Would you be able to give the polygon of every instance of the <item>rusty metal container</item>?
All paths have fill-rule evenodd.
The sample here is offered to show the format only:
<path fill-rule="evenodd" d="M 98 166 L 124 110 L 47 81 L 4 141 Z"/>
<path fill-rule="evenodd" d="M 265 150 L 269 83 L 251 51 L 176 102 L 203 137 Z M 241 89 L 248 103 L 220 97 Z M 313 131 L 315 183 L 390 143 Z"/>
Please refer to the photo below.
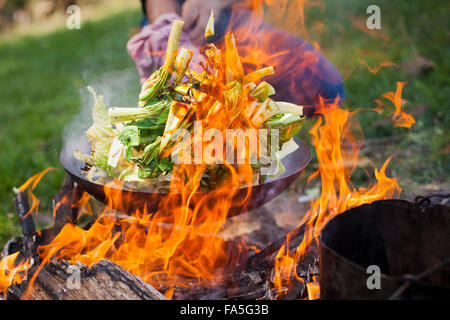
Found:
<path fill-rule="evenodd" d="M 427 205 L 400 200 L 383 200 L 351 209 L 332 219 L 322 231 L 320 238 L 320 277 L 321 299 L 450 299 L 450 207 L 443 205 Z M 374 273 L 366 268 L 373 265 L 377 266 L 381 272 L 379 289 L 367 285 L 368 280 Z"/>

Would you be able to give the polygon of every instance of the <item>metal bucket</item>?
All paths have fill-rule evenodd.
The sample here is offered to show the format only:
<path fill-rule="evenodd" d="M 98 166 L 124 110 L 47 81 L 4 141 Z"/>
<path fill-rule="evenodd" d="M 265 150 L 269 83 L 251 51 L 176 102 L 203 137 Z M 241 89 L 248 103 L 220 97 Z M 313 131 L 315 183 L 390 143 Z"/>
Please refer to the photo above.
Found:
<path fill-rule="evenodd" d="M 429 205 L 425 206 L 401 200 L 383 200 L 348 210 L 331 220 L 322 231 L 320 238 L 320 277 L 321 299 L 421 299 L 450 298 L 450 207 L 441 205 Z M 376 270 L 380 271 L 379 288 L 373 286 L 372 279 Z"/>

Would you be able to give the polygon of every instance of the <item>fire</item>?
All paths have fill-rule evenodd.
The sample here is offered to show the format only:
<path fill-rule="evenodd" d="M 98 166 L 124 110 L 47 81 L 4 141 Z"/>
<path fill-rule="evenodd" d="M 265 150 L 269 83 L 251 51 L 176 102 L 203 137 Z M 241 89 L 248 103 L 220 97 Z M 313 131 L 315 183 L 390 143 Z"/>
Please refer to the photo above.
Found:
<path fill-rule="evenodd" d="M 403 111 L 403 106 L 406 102 L 402 97 L 402 93 L 403 89 L 406 84 L 405 82 L 400 82 L 400 80 L 397 84 L 397 88 L 396 92 L 388 92 L 382 95 L 382 97 L 392 102 L 395 106 L 395 111 L 392 118 L 395 124 L 393 125 L 396 127 L 400 127 L 411 128 L 412 125 L 415 124 L 415 120 L 412 116 Z M 380 104 L 380 99 L 375 101 Z"/>
<path fill-rule="evenodd" d="M 9 255 L 0 260 L 0 291 L 5 295 L 7 288 L 13 284 L 20 283 L 25 279 L 25 273 L 31 265 L 30 260 L 23 261 L 23 259 L 19 259 L 20 252 L 16 252 Z M 50 167 L 34 175 L 18 188 L 18 191 L 23 192 L 27 191 L 28 196 L 31 202 L 29 210 L 26 214 L 27 215 L 33 212 L 37 213 L 40 201 L 34 194 L 33 191 L 37 186 L 41 180 L 47 173 L 56 169 L 57 168 Z"/>
<path fill-rule="evenodd" d="M 6 293 L 7 288 L 13 284 L 19 283 L 23 281 L 25 277 L 25 273 L 28 268 L 29 262 L 23 263 L 15 263 L 20 253 L 21 252 L 17 252 L 7 256 L 0 260 L 0 292 Z"/>
<path fill-rule="evenodd" d="M 156 212 L 148 212 L 145 208 L 131 213 L 128 218 L 120 219 L 116 212 L 128 212 L 121 205 L 127 195 L 120 191 L 121 185 L 114 181 L 104 187 L 107 205 L 87 230 L 73 224 L 66 224 L 52 242 L 38 247 L 42 267 L 53 258 L 66 259 L 72 263 L 79 261 L 90 266 L 103 259 L 108 259 L 165 292 L 165 297 L 172 298 L 174 294 L 174 286 L 183 286 L 192 282 L 214 285 L 216 278 L 236 265 L 236 259 L 241 259 L 239 250 L 248 248 L 236 248 L 237 252 L 230 252 L 225 242 L 218 234 L 224 224 L 231 207 L 238 206 L 245 207 L 249 198 L 251 187 L 246 196 L 238 200 L 234 199 L 237 188 L 243 185 L 251 186 L 256 178 L 250 165 L 225 166 L 231 173 L 230 178 L 213 192 L 198 195 L 201 186 L 200 178 L 208 167 L 203 163 L 193 165 L 176 165 L 170 185 L 171 192 L 165 197 Z M 376 183 L 366 188 L 353 188 L 349 177 L 357 165 L 358 153 L 362 145 L 352 129 L 354 113 L 340 108 L 336 102 L 331 104 L 323 101 L 318 111 L 323 115 L 310 131 L 320 167 L 309 179 L 320 176 L 322 183 L 321 197 L 311 203 L 311 207 L 299 224 L 307 226 L 301 245 L 292 252 L 289 247 L 289 239 L 278 253 L 275 265 L 274 286 L 279 289 L 289 286 L 289 277 L 294 274 L 301 281 L 295 268 L 328 220 L 350 208 L 377 200 L 395 197 L 401 192 L 396 180 L 386 176 L 387 160 L 380 170 L 374 169 Z M 272 65 L 291 91 L 295 92 L 295 78 L 302 72 L 319 73 L 317 56 L 307 50 L 299 60 L 290 59 L 290 50 L 279 51 L 276 44 L 280 41 L 278 32 L 272 35 L 259 32 L 264 16 L 269 15 L 272 22 L 286 21 L 282 27 L 300 34 L 308 41 L 304 12 L 309 5 L 319 5 L 305 0 L 286 1 L 252 0 L 250 8 L 255 14 L 235 31 L 239 55 L 247 73 Z M 235 129 L 245 128 L 243 120 L 230 117 L 229 112 L 219 112 L 209 119 L 212 98 L 222 95 L 232 80 L 222 86 L 213 87 L 210 92 L 202 93 L 195 108 L 208 128 L 217 128 L 224 131 L 230 126 Z M 18 252 L 0 260 L 0 291 L 5 291 L 8 286 L 25 280 L 23 274 L 29 266 L 28 262 L 16 264 Z M 387 93 L 383 97 L 393 102 L 396 108 L 394 118 L 397 126 L 411 127 L 415 120 L 402 111 L 403 102 L 401 95 L 404 84 L 399 82 L 396 93 Z M 29 195 L 32 200 L 32 210 L 36 210 L 39 202 L 32 192 L 41 178 L 53 167 L 30 178 L 19 190 L 31 189 Z M 224 79 L 242 71 L 237 67 L 232 70 L 205 70 L 206 81 L 211 77 Z M 79 202 L 80 213 L 94 215 L 86 193 Z M 310 299 L 317 298 L 320 289 L 316 282 L 307 284 Z M 207 47 L 214 63 L 221 63 L 215 47 Z M 225 59 L 232 63 L 237 57 L 225 47 Z M 241 19 L 236 9 L 233 13 L 232 22 Z M 227 34 L 226 43 L 231 44 L 235 41 Z M 240 103 L 251 104 L 248 100 L 243 99 Z M 352 145 L 350 149 L 343 148 L 344 144 Z M 209 144 L 204 142 L 202 148 L 206 149 Z M 187 181 L 181 177 L 191 177 Z M 302 102 L 300 94 L 297 99 Z"/>
<path fill-rule="evenodd" d="M 412 125 L 415 124 L 415 120 L 413 116 L 407 113 L 403 109 L 403 107 L 407 101 L 402 98 L 403 89 L 407 82 L 401 82 L 397 82 L 397 87 L 396 92 L 387 92 L 382 95 L 380 99 L 375 99 L 375 103 L 378 105 L 372 110 L 374 110 L 381 114 L 385 110 L 389 110 L 386 106 L 384 102 L 381 98 L 389 101 L 393 103 L 395 107 L 392 118 L 394 122 L 394 127 L 400 127 L 411 128 Z"/>
<path fill-rule="evenodd" d="M 242 177 L 248 177 L 247 183 L 252 183 L 252 173 L 251 168 L 234 171 L 229 181 L 212 194 L 204 194 L 193 207 L 190 203 L 194 193 L 199 189 L 199 179 L 192 179 L 182 186 L 181 200 L 176 192 L 170 193 L 156 213 L 134 211 L 129 218 L 119 220 L 115 214 L 115 210 L 122 209 L 117 204 L 122 202 L 122 193 L 109 185 L 105 186 L 108 201 L 108 205 L 87 231 L 76 225 L 67 223 L 50 244 L 39 246 L 38 251 L 41 262 L 40 269 L 53 258 L 66 259 L 74 264 L 78 261 L 89 266 L 103 259 L 109 259 L 134 274 L 140 276 L 143 280 L 155 285 L 166 284 L 168 288 L 165 293 L 166 297 L 171 298 L 174 292 L 173 284 L 183 285 L 186 280 L 210 281 L 212 286 L 214 277 L 221 273 L 231 260 L 223 239 L 216 236 L 224 222 L 232 203 L 233 189 L 241 185 Z M 19 251 L 0 260 L 0 291 L 4 293 L 10 285 L 25 280 L 25 272 L 30 266 L 29 261 L 16 265 Z M 33 189 L 49 169 L 33 176 L 20 189 L 25 191 L 29 186 Z M 92 214 L 89 202 L 84 194 L 79 203 L 81 211 Z M 203 166 L 190 168 L 194 176 L 202 173 Z M 38 272 L 30 281 L 31 287 Z M 245 206 L 245 199 L 238 204 Z M 28 298 L 27 293 L 23 298 Z"/>
<path fill-rule="evenodd" d="M 289 252 L 289 240 L 278 253 L 275 268 L 274 284 L 279 290 L 290 285 L 290 276 L 294 275 L 300 280 L 296 268 L 298 263 L 307 252 L 313 241 L 317 241 L 322 229 L 330 219 L 350 208 L 378 200 L 397 197 L 401 191 L 396 179 L 386 176 L 386 170 L 391 158 L 386 161 L 380 170 L 375 169 L 374 175 L 377 182 L 366 188 L 353 188 L 350 178 L 352 171 L 357 167 L 358 153 L 362 144 L 361 140 L 357 139 L 352 128 L 355 124 L 351 122 L 354 113 L 342 109 L 336 104 L 322 105 L 319 112 L 323 117 L 319 119 L 310 131 L 319 164 L 319 171 L 322 187 L 320 198 L 311 203 L 311 207 L 299 224 L 306 226 L 302 242 L 294 252 Z M 342 146 L 347 144 L 351 146 L 350 151 Z M 317 173 L 313 173 L 313 178 L 317 177 Z"/>
<path fill-rule="evenodd" d="M 121 205 L 130 201 L 122 191 L 123 187 L 119 182 L 114 181 L 104 187 L 107 205 L 106 209 L 102 212 L 89 229 L 85 230 L 73 224 L 66 224 L 51 243 L 42 246 L 38 249 L 42 266 L 52 258 L 65 259 L 73 263 L 79 261 L 89 266 L 103 259 L 108 259 L 153 285 L 160 286 L 165 290 L 174 284 L 182 286 L 192 282 L 207 283 L 214 286 L 214 279 L 228 268 L 233 265 L 234 253 L 228 251 L 224 240 L 217 236 L 226 219 L 231 207 L 246 207 L 255 178 L 250 162 L 234 165 L 220 161 L 230 174 L 224 182 L 215 187 L 214 192 L 201 193 L 201 179 L 204 174 L 208 174 L 208 163 L 201 159 L 194 159 L 195 165 L 189 161 L 174 165 L 173 176 L 170 182 L 169 191 L 160 204 L 157 212 L 147 212 L 144 204 L 141 210 L 131 213 Z M 221 50 L 212 45 L 208 47 L 205 53 L 211 63 L 211 68 L 204 67 L 205 73 L 199 76 L 207 83 L 212 83 L 205 92 L 194 89 L 195 103 L 179 102 L 171 106 L 184 109 L 187 117 L 191 117 L 194 110 L 197 121 L 202 121 L 205 133 L 210 129 L 218 130 L 224 137 L 228 129 L 245 130 L 250 120 L 245 116 L 237 118 L 236 114 L 236 106 L 243 105 L 250 106 L 254 99 L 250 98 L 248 88 L 244 88 L 238 95 L 228 94 L 245 75 L 235 44 L 234 35 L 230 32 L 225 37 L 226 41 L 222 56 Z M 192 155 L 196 158 L 198 149 L 207 151 L 211 140 L 196 140 L 195 129 L 193 139 L 179 151 L 182 157 Z M 248 193 L 236 201 L 234 197 L 240 186 L 248 186 Z M 130 217 L 125 219 L 117 219 L 115 211 L 130 213 Z M 243 148 L 243 158 L 248 159 L 251 155 L 247 148 Z M 219 111 L 210 116 L 215 110 L 211 106 L 217 106 Z M 172 296 L 173 292 L 167 290 L 167 296 Z"/>
<path fill-rule="evenodd" d="M 50 244 L 39 247 L 39 253 L 43 264 L 47 263 L 52 257 L 65 258 L 74 263 L 78 261 L 90 266 L 102 259 L 109 259 L 134 274 L 140 276 L 143 280 L 155 285 L 162 283 L 175 283 L 183 286 L 182 278 L 210 281 L 223 266 L 228 259 L 223 240 L 215 236 L 225 220 L 232 201 L 231 200 L 229 185 L 220 190 L 214 196 L 206 195 L 191 209 L 190 204 L 193 194 L 197 190 L 198 185 L 191 186 L 188 182 L 180 202 L 175 195 L 169 194 L 159 210 L 153 215 L 146 212 L 136 212 L 131 214 L 130 218 L 119 220 L 113 216 L 111 209 L 106 209 L 89 229 L 85 230 L 73 224 L 67 224 Z M 108 196 L 109 206 L 119 202 L 120 193 L 112 192 Z M 236 186 L 238 182 L 238 174 L 230 184 Z"/>
<path fill-rule="evenodd" d="M 305 40 L 311 40 L 309 34 L 308 28 L 306 26 L 305 12 L 311 7 L 323 7 L 322 1 L 296 0 L 275 0 L 251 0 L 247 7 L 258 16 L 267 22 L 280 28 L 301 36 Z"/>
<path fill-rule="evenodd" d="M 310 300 L 314 300 L 319 298 L 320 296 L 320 287 L 318 282 L 309 282 L 308 284 L 307 282 L 308 299 Z"/>
<path fill-rule="evenodd" d="M 364 59 L 359 59 L 359 62 L 363 65 L 368 69 L 370 73 L 375 74 L 377 74 L 382 68 L 391 67 L 398 67 L 398 65 L 394 63 L 389 61 L 381 62 L 378 66 L 374 67 L 370 67 Z"/>
<path fill-rule="evenodd" d="M 31 177 L 22 185 L 17 189 L 23 192 L 27 191 L 28 196 L 31 200 L 30 199 L 31 202 L 30 209 L 27 215 L 32 213 L 33 212 L 37 213 L 38 205 L 39 207 L 39 199 L 34 195 L 32 191 L 35 189 L 43 177 L 50 171 L 56 170 L 56 168 L 52 167 L 50 167 L 36 174 Z"/>
<path fill-rule="evenodd" d="M 276 74 L 268 78 L 267 82 L 276 81 L 278 84 L 276 97 L 280 97 L 280 100 L 285 100 L 290 98 L 291 102 L 304 104 L 308 97 L 298 90 L 299 85 L 311 93 L 317 92 L 317 87 L 312 79 L 316 77 L 320 78 L 323 71 L 318 56 L 312 49 L 319 49 L 319 44 L 315 42 L 310 35 L 306 26 L 305 12 L 312 7 L 321 7 L 321 1 L 295 0 L 290 1 L 286 0 L 250 0 L 245 10 L 253 12 L 250 16 L 240 10 L 240 4 L 234 6 L 230 24 L 234 26 L 233 30 L 236 36 L 237 44 L 242 61 L 245 67 L 250 70 L 256 70 L 266 66 L 274 66 Z M 299 36 L 307 42 L 300 42 L 294 34 Z M 300 81 L 299 74 L 306 74 Z M 295 58 L 291 55 L 295 50 Z M 277 30 L 270 26 L 276 26 Z M 329 79 L 331 83 L 335 79 Z M 288 30 L 288 32 L 280 31 L 281 30 Z M 306 44 L 311 42 L 312 46 Z"/>

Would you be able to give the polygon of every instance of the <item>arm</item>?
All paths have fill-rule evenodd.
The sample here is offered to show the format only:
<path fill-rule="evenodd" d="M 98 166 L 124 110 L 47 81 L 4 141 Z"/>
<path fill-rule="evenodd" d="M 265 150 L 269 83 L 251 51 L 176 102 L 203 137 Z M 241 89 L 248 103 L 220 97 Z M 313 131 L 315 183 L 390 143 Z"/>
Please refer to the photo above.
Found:
<path fill-rule="evenodd" d="M 146 0 L 146 7 L 147 17 L 150 23 L 152 23 L 161 15 L 167 13 L 176 13 L 180 14 L 181 13 L 181 9 L 179 4 L 177 0 Z"/>

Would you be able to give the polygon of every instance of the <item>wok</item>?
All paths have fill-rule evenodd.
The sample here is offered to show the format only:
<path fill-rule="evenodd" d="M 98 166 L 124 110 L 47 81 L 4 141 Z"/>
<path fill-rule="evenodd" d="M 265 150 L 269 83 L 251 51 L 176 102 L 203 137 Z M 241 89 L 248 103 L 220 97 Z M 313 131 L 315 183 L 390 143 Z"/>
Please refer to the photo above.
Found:
<path fill-rule="evenodd" d="M 286 169 L 285 173 L 273 179 L 266 179 L 265 183 L 253 185 L 249 197 L 248 201 L 245 201 L 245 205 L 240 204 L 236 204 L 229 209 L 228 217 L 238 215 L 259 207 L 272 200 L 290 186 L 303 171 L 312 159 L 312 154 L 308 146 L 304 143 L 300 141 L 296 141 L 299 146 L 297 150 L 283 159 L 282 162 Z M 84 134 L 81 138 L 70 141 L 63 147 L 60 156 L 60 161 L 67 172 L 74 180 L 80 189 L 85 191 L 95 198 L 106 205 L 111 206 L 105 194 L 105 185 L 88 180 L 81 171 L 85 164 L 75 158 L 73 154 L 75 150 L 88 154 L 90 153 L 90 146 Z M 106 188 L 107 192 L 116 192 L 121 193 L 121 197 L 114 198 L 115 203 L 111 205 L 116 209 L 126 214 L 129 214 L 138 210 L 142 211 L 146 206 L 147 212 L 155 212 L 162 200 L 168 194 L 154 189 L 136 189 L 125 187 L 116 187 L 108 185 Z M 237 189 L 233 199 L 233 203 L 237 203 L 248 197 L 249 186 L 243 186 Z M 191 203 L 195 205 L 196 200 L 201 199 L 205 192 L 196 192 Z"/>

